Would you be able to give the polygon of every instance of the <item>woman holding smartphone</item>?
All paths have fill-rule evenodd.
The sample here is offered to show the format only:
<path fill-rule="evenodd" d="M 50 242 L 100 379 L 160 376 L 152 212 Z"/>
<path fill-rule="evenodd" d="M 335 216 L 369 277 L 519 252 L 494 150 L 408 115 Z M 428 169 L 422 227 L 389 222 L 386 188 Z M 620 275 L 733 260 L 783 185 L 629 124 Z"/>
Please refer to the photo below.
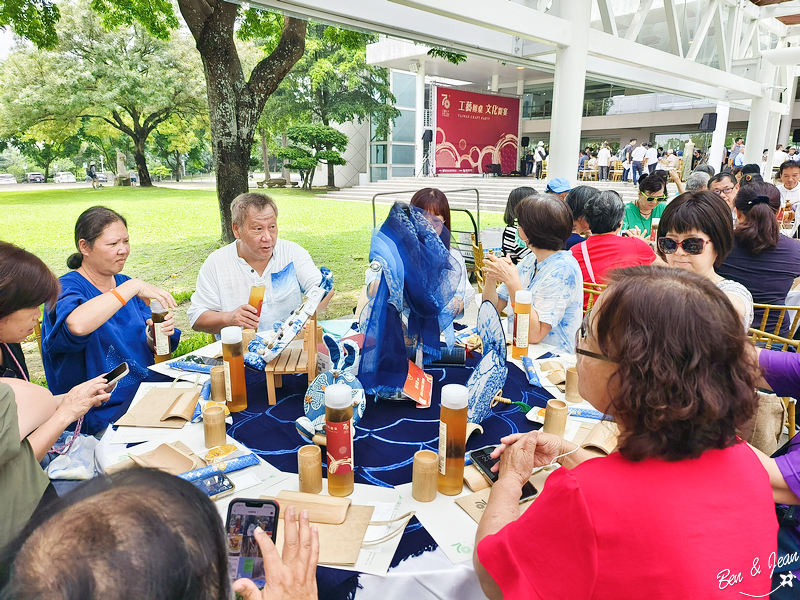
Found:
<path fill-rule="evenodd" d="M 29 383 L 27 370 L 10 347 L 17 346 L 32 333 L 40 315 L 40 304 L 54 302 L 58 294 L 59 286 L 57 278 L 43 262 L 35 256 L 9 243 L 0 242 L 0 347 L 4 348 L 0 386 L 0 548 L 21 530 L 44 498 L 56 493 L 39 463 L 59 438 L 67 426 L 81 417 L 92 407 L 98 406 L 110 396 L 105 391 L 106 381 L 102 376 L 76 386 L 63 395 L 55 397 L 45 388 Z"/>
<path fill-rule="evenodd" d="M 148 303 L 154 298 L 165 308 L 173 308 L 177 305 L 169 292 L 138 279 L 133 279 L 121 273 L 130 254 L 130 243 L 126 221 L 121 215 L 105 207 L 97 206 L 88 209 L 79 216 L 75 228 L 75 244 L 78 251 L 69 257 L 67 264 L 71 271 L 60 277 L 61 292 L 56 303 L 45 315 L 43 326 L 43 361 L 50 389 L 57 393 L 65 391 L 80 381 L 108 372 L 124 362 L 128 363 L 129 373 L 117 385 L 111 398 L 106 404 L 90 411 L 86 418 L 84 433 L 97 434 L 125 411 L 142 380 L 163 381 L 163 377 L 147 369 L 154 364 L 153 324 Z M 170 349 L 174 350 L 180 338 L 180 331 L 175 328 L 172 314 L 168 313 L 160 326 L 162 332 L 170 337 Z"/>

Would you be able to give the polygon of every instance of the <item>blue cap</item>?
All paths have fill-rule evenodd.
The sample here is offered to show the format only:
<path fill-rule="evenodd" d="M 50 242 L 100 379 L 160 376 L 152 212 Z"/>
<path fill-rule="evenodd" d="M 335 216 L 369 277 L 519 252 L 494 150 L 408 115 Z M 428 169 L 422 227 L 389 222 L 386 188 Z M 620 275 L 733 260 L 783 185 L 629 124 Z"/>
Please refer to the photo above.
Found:
<path fill-rule="evenodd" d="M 571 186 L 568 180 L 564 178 L 553 178 L 547 185 L 547 190 L 548 190 L 554 193 L 562 193 L 571 191 Z"/>

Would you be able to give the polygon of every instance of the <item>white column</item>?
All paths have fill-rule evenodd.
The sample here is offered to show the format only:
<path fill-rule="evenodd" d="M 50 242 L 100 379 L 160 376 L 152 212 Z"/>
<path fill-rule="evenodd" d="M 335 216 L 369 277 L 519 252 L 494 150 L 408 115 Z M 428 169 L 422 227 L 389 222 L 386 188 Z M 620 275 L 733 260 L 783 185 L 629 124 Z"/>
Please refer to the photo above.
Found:
<path fill-rule="evenodd" d="M 415 102 L 415 174 L 419 174 L 423 166 L 424 151 L 422 139 L 424 131 L 424 119 L 425 77 L 426 70 L 425 65 L 425 61 L 419 61 L 418 68 L 416 75 Z"/>
<path fill-rule="evenodd" d="M 780 130 L 777 143 L 782 143 L 785 147 L 790 145 L 790 140 L 792 136 L 792 129 L 791 125 L 793 117 L 793 110 L 795 103 L 795 98 L 797 90 L 798 78 L 793 76 L 791 84 L 787 91 L 791 93 L 788 97 L 789 103 L 788 101 L 789 112 L 781 118 Z"/>
<path fill-rule="evenodd" d="M 745 143 L 745 150 L 744 161 L 746 165 L 752 163 L 760 165 L 763 151 L 767 140 L 767 130 L 773 90 L 775 67 L 761 56 L 760 81 L 762 85 L 762 96 L 752 99 Z"/>
<path fill-rule="evenodd" d="M 716 173 L 719 171 L 723 158 L 730 106 L 728 102 L 718 102 L 716 109 L 717 118 L 716 127 L 712 135 L 712 139 L 709 154 L 709 164 L 714 167 Z"/>
<path fill-rule="evenodd" d="M 553 101 L 550 135 L 550 153 L 547 170 L 548 178 L 562 177 L 574 181 L 577 170 L 577 160 L 580 143 L 581 127 L 585 86 L 589 30 L 592 5 L 592 0 L 570 0 L 569 14 L 565 15 L 572 23 L 572 43 L 568 46 L 558 46 L 556 50 Z"/>
<path fill-rule="evenodd" d="M 762 165 L 762 176 L 765 181 L 771 181 L 772 177 L 772 164 L 777 142 L 780 123 L 780 115 L 771 112 L 768 124 L 766 136 L 767 135 L 764 148 L 767 148 L 767 158 L 765 163 L 758 163 Z"/>
<path fill-rule="evenodd" d="M 524 95 L 524 79 L 518 79 L 517 84 L 516 95 L 520 97 Z"/>
<path fill-rule="evenodd" d="M 491 91 L 496 93 L 497 91 L 498 93 L 499 85 L 499 75 L 497 74 L 493 74 L 491 80 Z"/>

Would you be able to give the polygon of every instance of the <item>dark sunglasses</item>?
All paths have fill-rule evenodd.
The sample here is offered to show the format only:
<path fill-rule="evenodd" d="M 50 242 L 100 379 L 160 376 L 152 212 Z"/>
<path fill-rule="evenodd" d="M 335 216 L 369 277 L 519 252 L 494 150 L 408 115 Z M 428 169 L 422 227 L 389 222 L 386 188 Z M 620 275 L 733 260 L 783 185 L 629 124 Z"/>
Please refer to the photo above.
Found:
<path fill-rule="evenodd" d="M 711 241 L 700 238 L 687 238 L 680 242 L 666 237 L 662 237 L 658 239 L 658 248 L 665 254 L 671 254 L 676 252 L 679 246 L 688 254 L 693 255 L 698 255 L 703 253 L 705 245 Z"/>
<path fill-rule="evenodd" d="M 585 350 L 579 347 L 581 341 L 586 339 L 589 329 L 589 317 L 591 313 L 591 309 L 589 309 L 585 315 L 578 330 L 576 331 L 575 348 L 575 352 L 577 355 L 581 355 L 612 363 L 616 363 L 616 361 L 602 354 L 597 353 Z"/>

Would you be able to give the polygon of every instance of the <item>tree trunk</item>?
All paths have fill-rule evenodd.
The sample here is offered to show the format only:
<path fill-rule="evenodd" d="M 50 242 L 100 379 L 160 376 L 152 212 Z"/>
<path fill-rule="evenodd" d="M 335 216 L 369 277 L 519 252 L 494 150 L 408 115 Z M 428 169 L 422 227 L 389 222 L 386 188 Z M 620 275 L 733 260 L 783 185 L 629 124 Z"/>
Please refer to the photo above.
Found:
<path fill-rule="evenodd" d="M 175 168 L 173 172 L 174 176 L 176 182 L 180 182 L 181 178 L 181 161 L 180 152 L 174 151 L 173 155 L 175 159 Z"/>
<path fill-rule="evenodd" d="M 142 187 L 152 187 L 153 185 L 146 162 L 145 153 L 145 144 L 146 138 L 139 137 L 137 136 L 134 140 L 134 159 L 136 164 L 139 177 L 139 185 Z"/>
<path fill-rule="evenodd" d="M 265 103 L 304 52 L 306 22 L 286 16 L 281 39 L 273 52 L 258 63 L 246 82 L 234 41 L 234 30 L 238 5 L 220 0 L 179 0 L 179 8 L 193 35 L 203 63 L 207 87 L 214 165 L 217 177 L 217 191 L 220 210 L 222 239 L 228 242 L 234 240 L 231 224 L 230 205 L 237 196 L 249 190 L 248 165 L 257 124 Z"/>

